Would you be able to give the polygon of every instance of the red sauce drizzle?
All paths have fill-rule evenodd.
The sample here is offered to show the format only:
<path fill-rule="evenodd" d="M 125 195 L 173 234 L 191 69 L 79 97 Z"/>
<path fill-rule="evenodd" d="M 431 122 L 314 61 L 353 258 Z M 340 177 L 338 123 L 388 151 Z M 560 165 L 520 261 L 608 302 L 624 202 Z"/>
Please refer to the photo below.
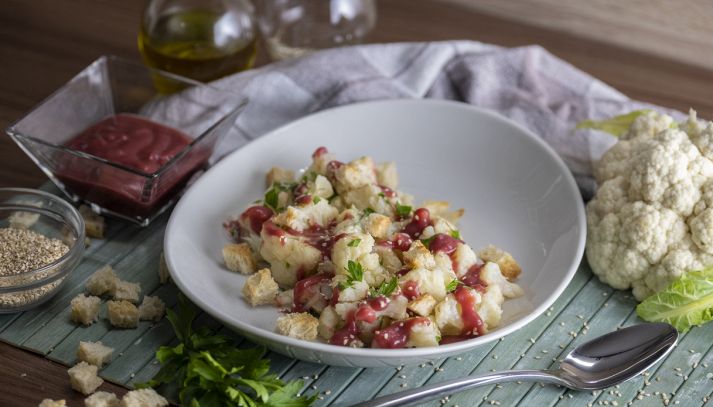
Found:
<path fill-rule="evenodd" d="M 270 236 L 277 237 L 280 239 L 280 243 L 284 246 L 284 242 L 287 235 L 287 232 L 283 229 L 279 227 L 273 222 L 269 220 L 263 223 L 262 228 L 263 232 Z"/>
<path fill-rule="evenodd" d="M 380 311 L 385 309 L 388 305 L 389 301 L 386 297 L 382 295 L 377 296 L 369 299 L 367 302 L 370 307 L 376 311 Z"/>
<path fill-rule="evenodd" d="M 348 312 L 345 324 L 342 328 L 336 331 L 335 332 L 330 339 L 330 344 L 342 346 L 349 346 L 358 339 L 359 329 L 357 325 L 357 321 L 355 318 L 356 310 Z"/>
<path fill-rule="evenodd" d="M 300 183 L 294 187 L 293 192 L 294 196 L 299 196 L 304 195 L 306 194 L 308 190 L 308 186 L 304 183 Z"/>
<path fill-rule="evenodd" d="M 306 205 L 312 202 L 312 197 L 309 195 L 302 195 L 295 198 L 295 203 L 299 205 Z"/>
<path fill-rule="evenodd" d="M 429 247 L 430 251 L 434 253 L 441 252 L 448 254 L 449 256 L 455 252 L 457 248 L 459 243 L 463 243 L 462 241 L 446 234 L 439 233 L 434 236 L 430 242 Z"/>
<path fill-rule="evenodd" d="M 260 234 L 264 223 L 272 217 L 274 213 L 270 208 L 263 206 L 252 206 L 245 211 L 240 215 L 240 219 L 243 220 L 247 219 L 253 232 L 257 234 Z"/>
<path fill-rule="evenodd" d="M 410 280 L 405 282 L 401 288 L 403 294 L 408 300 L 412 300 L 420 296 L 420 294 L 417 281 Z"/>
<path fill-rule="evenodd" d="M 396 249 L 402 251 L 408 251 L 413 241 L 409 235 L 405 233 L 396 233 L 393 240 L 380 240 L 376 242 L 376 246 L 386 247 L 392 249 Z"/>
<path fill-rule="evenodd" d="M 293 292 L 293 312 L 306 312 L 310 310 L 308 304 L 312 303 L 321 302 L 324 306 L 328 303 L 327 299 L 322 292 L 322 286 L 326 285 L 329 286 L 333 275 L 325 273 L 322 273 L 299 280 L 295 285 Z M 319 296 L 318 300 L 314 299 Z"/>
<path fill-rule="evenodd" d="M 431 323 L 430 319 L 423 317 L 416 317 L 401 321 L 397 321 L 383 329 L 375 331 L 375 335 L 372 343 L 372 347 L 391 349 L 400 348 L 404 348 L 408 341 L 411 331 L 415 325 L 422 324 L 429 324 Z"/>
<path fill-rule="evenodd" d="M 403 268 L 396 273 L 398 276 L 402 276 L 408 273 L 408 272 L 412 270 L 408 268 Z"/>
<path fill-rule="evenodd" d="M 413 216 L 411 222 L 404 226 L 402 232 L 408 234 L 411 238 L 416 239 L 422 234 L 423 230 L 431 224 L 430 213 L 426 208 L 420 208 L 415 211 Z"/>
<path fill-rule="evenodd" d="M 382 191 L 385 197 L 392 198 L 396 196 L 396 194 L 391 188 L 381 185 L 379 185 L 379 187 Z"/>
<path fill-rule="evenodd" d="M 475 289 L 480 293 L 484 293 L 488 284 L 480 279 L 480 273 L 483 267 L 483 264 L 475 264 L 469 268 L 465 275 L 460 278 L 461 282 L 466 285 Z"/>
<path fill-rule="evenodd" d="M 463 322 L 463 328 L 461 334 L 463 335 L 476 334 L 479 336 L 485 333 L 483 322 L 476 310 L 475 296 L 471 293 L 469 289 L 460 285 L 454 292 L 454 296 L 461 309 L 461 318 Z"/>

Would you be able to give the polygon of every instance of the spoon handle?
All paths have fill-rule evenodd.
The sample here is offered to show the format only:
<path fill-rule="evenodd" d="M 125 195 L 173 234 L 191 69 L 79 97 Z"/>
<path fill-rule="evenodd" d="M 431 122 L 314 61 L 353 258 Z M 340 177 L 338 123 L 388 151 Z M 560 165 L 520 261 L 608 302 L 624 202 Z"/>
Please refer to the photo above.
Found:
<path fill-rule="evenodd" d="M 434 384 L 392 394 L 354 405 L 351 407 L 382 407 L 403 406 L 415 403 L 430 400 L 445 395 L 475 387 L 496 383 L 519 381 L 534 381 L 565 385 L 564 381 L 550 371 L 534 370 L 511 370 L 457 378 Z"/>

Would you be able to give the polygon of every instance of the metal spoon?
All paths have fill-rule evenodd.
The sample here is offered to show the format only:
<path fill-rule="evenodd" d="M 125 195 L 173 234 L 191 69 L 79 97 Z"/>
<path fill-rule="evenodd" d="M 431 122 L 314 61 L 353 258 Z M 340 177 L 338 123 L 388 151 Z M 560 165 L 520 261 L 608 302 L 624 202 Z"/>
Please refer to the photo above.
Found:
<path fill-rule="evenodd" d="M 621 383 L 639 374 L 666 356 L 674 347 L 678 338 L 678 332 L 671 325 L 663 323 L 645 323 L 624 328 L 604 335 L 582 344 L 571 351 L 560 364 L 559 369 L 547 370 L 512 370 L 454 379 L 435 384 L 393 394 L 358 404 L 352 407 L 387 407 L 408 405 L 429 400 L 458 391 L 489 384 L 516 381 L 532 381 L 560 385 L 575 390 L 600 390 Z"/>

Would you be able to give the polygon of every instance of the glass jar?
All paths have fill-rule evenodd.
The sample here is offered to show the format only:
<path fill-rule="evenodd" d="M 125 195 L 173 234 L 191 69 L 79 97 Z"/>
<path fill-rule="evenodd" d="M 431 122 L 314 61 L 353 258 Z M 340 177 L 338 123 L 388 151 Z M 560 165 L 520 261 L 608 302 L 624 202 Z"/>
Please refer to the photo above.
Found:
<path fill-rule="evenodd" d="M 247 0 L 150 0 L 144 12 L 138 42 L 139 49 L 145 62 L 148 66 L 200 81 L 207 82 L 252 67 L 256 52 L 256 31 L 253 5 Z M 167 83 L 155 82 L 159 89 L 165 93 L 177 90 Z"/>
<path fill-rule="evenodd" d="M 358 43 L 372 30 L 376 22 L 376 9 L 374 0 L 258 0 L 257 5 L 259 27 L 264 38 L 268 54 L 274 60 L 300 56 L 314 50 Z"/>

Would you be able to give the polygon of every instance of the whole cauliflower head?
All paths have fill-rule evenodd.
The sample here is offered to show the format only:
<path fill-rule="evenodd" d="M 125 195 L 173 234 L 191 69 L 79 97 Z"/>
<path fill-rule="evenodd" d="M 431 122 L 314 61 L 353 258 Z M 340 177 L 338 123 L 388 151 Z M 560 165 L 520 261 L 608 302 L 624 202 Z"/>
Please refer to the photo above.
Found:
<path fill-rule="evenodd" d="M 663 288 L 682 273 L 710 264 L 713 259 L 713 150 L 713 125 L 702 126 L 692 111 L 688 121 L 678 125 L 670 116 L 654 112 L 646 112 L 635 119 L 629 130 L 602 158 L 595 168 L 594 174 L 599 186 L 597 194 L 587 205 L 588 234 L 586 252 L 592 271 L 604 282 L 617 289 L 632 289 L 635 297 L 641 300 Z"/>

